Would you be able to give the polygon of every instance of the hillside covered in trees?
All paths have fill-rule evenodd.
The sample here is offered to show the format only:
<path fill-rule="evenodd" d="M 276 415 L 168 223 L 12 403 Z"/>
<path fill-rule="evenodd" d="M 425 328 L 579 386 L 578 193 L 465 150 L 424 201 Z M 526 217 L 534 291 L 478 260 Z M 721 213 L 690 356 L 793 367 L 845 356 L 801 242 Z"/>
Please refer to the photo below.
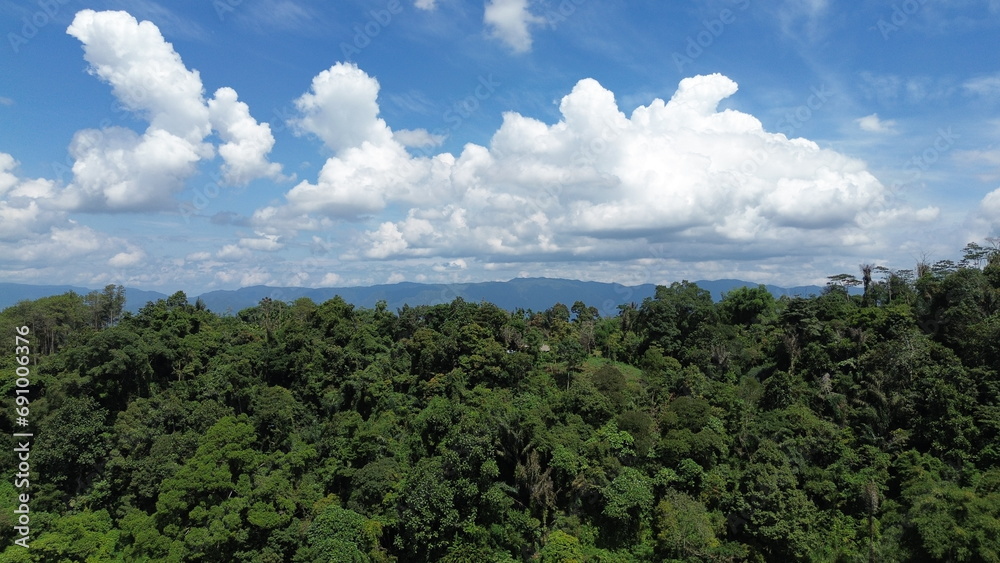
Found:
<path fill-rule="evenodd" d="M 657 287 L 654 298 L 621 307 L 618 316 L 601 317 L 592 303 L 558 304 L 544 311 L 506 311 L 489 303 L 454 302 L 436 306 L 355 308 L 338 297 L 323 303 L 264 301 L 235 315 L 218 315 L 178 294 L 122 315 L 115 287 L 87 297 L 71 294 L 21 303 L 0 313 L 7 349 L 0 358 L 8 416 L 0 418 L 3 433 L 14 435 L 14 327 L 29 325 L 32 350 L 31 548 L 15 545 L 15 448 L 4 448 L 0 500 L 1 561 L 431 562 L 820 561 L 1000 561 L 1000 254 L 971 244 L 961 263 L 920 264 L 914 272 L 863 267 L 858 275 L 832 276 L 828 290 L 816 298 L 775 298 L 763 287 L 734 290 L 716 304 L 705 290 L 686 282 Z"/>

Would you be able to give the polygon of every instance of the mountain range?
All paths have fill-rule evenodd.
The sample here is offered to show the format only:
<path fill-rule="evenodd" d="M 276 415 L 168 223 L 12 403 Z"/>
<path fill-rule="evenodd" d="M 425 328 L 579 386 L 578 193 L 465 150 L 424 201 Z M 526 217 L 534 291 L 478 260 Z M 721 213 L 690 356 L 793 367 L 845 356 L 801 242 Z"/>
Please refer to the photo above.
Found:
<path fill-rule="evenodd" d="M 318 288 L 255 286 L 232 290 L 217 290 L 189 297 L 191 303 L 200 298 L 209 310 L 225 314 L 233 314 L 245 308 L 255 306 L 264 298 L 289 302 L 305 297 L 319 303 L 340 295 L 345 301 L 360 307 L 373 307 L 378 301 L 385 301 L 389 309 L 394 311 L 406 305 L 414 306 L 448 303 L 459 297 L 472 302 L 488 301 L 506 310 L 520 309 L 542 311 L 560 302 L 570 307 L 576 300 L 595 307 L 605 316 L 615 315 L 619 305 L 632 302 L 641 303 L 643 299 L 654 295 L 655 284 L 628 286 L 622 284 L 547 278 L 518 278 L 503 282 L 486 282 L 455 284 L 426 284 L 407 282 L 364 287 Z M 21 301 L 62 294 L 72 291 L 84 295 L 94 290 L 82 287 L 66 285 L 32 285 L 0 282 L 0 311 Z M 754 287 L 759 284 L 735 279 L 695 281 L 698 286 L 711 292 L 713 299 L 719 301 L 724 293 L 740 287 Z M 149 302 L 167 298 L 164 293 L 126 288 L 126 311 L 136 312 Z M 822 293 L 824 287 L 813 285 L 787 288 L 765 285 L 774 296 L 805 296 Z"/>

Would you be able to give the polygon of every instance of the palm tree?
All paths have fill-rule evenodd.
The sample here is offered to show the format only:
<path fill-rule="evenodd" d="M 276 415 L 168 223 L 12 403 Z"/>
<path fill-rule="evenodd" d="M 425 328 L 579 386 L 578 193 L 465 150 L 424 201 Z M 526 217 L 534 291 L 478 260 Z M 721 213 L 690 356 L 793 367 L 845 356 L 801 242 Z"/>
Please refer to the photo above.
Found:
<path fill-rule="evenodd" d="M 863 302 L 868 305 L 869 297 L 869 290 L 872 280 L 872 274 L 873 266 L 870 264 L 861 264 L 859 266 L 861 271 L 864 290 L 863 297 Z"/>

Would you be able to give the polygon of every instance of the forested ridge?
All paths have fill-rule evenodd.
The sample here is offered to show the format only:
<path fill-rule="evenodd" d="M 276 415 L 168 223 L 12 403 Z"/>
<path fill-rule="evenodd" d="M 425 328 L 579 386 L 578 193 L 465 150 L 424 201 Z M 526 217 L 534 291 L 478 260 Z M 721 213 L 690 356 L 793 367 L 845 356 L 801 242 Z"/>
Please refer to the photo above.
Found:
<path fill-rule="evenodd" d="M 435 306 L 357 308 L 343 301 L 267 301 L 233 315 L 217 315 L 181 293 L 122 315 L 118 287 L 86 296 L 70 294 L 21 303 L 0 313 L 4 336 L 1 431 L 8 436 L 24 430 L 14 427 L 14 327 L 28 325 L 32 343 L 31 548 L 14 545 L 16 454 L 4 447 L 0 488 L 0 561 L 430 562 L 801 561 L 1000 561 L 1000 253 L 970 243 L 960 262 L 921 263 L 912 271 L 862 266 L 857 274 L 831 276 L 827 292 L 813 298 L 774 298 L 764 287 L 735 289 L 715 304 L 708 292 L 686 281 L 656 288 L 655 297 L 620 307 L 618 316 L 602 317 L 593 303 L 557 304 L 544 311 L 506 311 L 489 303 L 453 302 Z"/>

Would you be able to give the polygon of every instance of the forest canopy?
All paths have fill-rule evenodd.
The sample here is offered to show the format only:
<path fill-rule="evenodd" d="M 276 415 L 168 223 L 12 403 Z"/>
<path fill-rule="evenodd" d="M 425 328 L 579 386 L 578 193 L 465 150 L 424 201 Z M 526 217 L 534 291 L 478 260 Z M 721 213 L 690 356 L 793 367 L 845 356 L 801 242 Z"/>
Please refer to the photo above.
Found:
<path fill-rule="evenodd" d="M 257 562 L 519 561 L 562 562 L 689 561 L 1000 561 L 1000 253 L 972 243 L 960 261 L 922 262 L 912 271 L 862 265 L 857 274 L 835 274 L 821 296 L 776 299 L 762 286 L 734 290 L 715 303 L 708 292 L 686 281 L 658 287 L 654 296 L 603 318 L 591 303 L 556 304 L 544 311 L 507 311 L 489 303 L 454 302 L 398 309 L 355 307 L 338 297 L 322 303 L 263 301 L 234 315 L 217 315 L 181 293 L 147 305 L 136 314 L 122 313 L 121 287 L 86 296 L 70 293 L 21 303 L 0 313 L 0 325 L 11 349 L 1 356 L 3 397 L 14 404 L 14 327 L 29 326 L 32 346 L 31 548 L 15 545 L 17 457 L 12 446 L 1 453 L 7 474 L 0 484 L 0 561 L 234 561 Z M 0 422 L 8 437 L 17 431 L 11 413 Z"/>

